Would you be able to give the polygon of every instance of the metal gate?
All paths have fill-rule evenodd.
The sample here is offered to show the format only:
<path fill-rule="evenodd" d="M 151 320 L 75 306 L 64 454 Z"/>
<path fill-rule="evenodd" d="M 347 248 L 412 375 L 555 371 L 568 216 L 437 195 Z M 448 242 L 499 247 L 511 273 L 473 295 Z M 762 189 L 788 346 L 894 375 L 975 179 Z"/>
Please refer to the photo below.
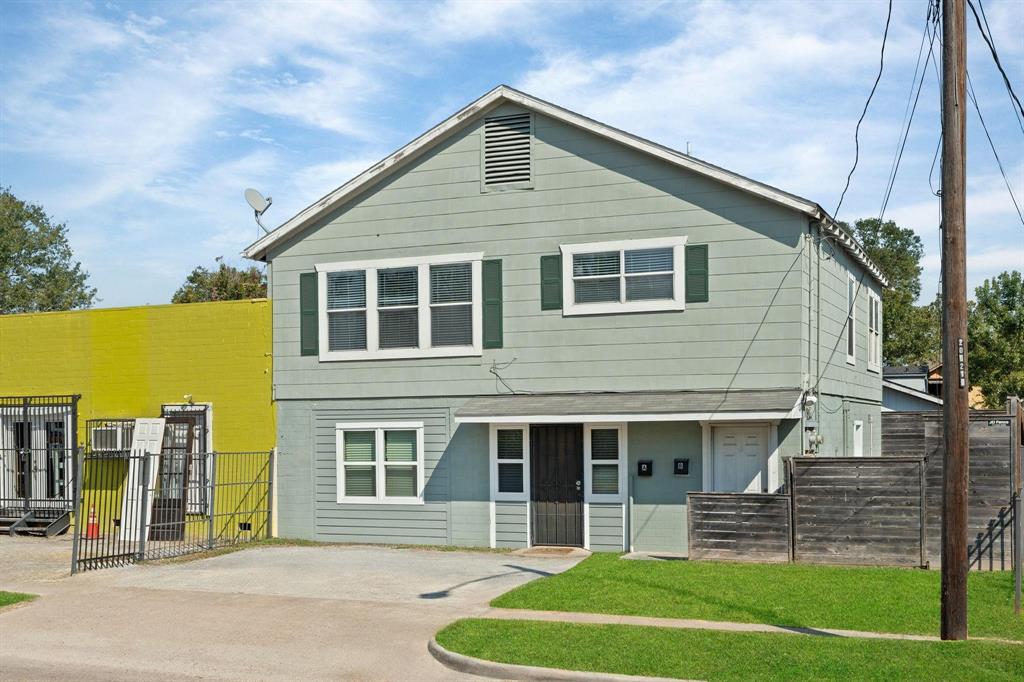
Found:
<path fill-rule="evenodd" d="M 23 529 L 49 533 L 66 531 L 67 524 L 51 526 L 55 521 L 66 520 L 73 507 L 77 442 L 77 411 L 78 395 L 57 395 L 53 396 L 0 396 L 0 518 L 12 532 Z"/>
<path fill-rule="evenodd" d="M 173 450 L 159 455 L 127 451 L 91 451 L 83 455 L 79 466 L 82 473 L 76 495 L 77 519 L 72 551 L 72 572 L 125 565 L 144 560 L 174 557 L 271 537 L 273 451 L 188 453 Z"/>

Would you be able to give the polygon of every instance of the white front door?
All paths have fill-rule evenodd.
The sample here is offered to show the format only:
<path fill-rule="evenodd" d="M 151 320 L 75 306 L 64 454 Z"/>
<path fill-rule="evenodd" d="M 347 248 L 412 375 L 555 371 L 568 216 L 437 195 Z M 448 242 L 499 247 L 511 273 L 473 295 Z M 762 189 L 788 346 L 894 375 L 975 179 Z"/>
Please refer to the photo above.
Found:
<path fill-rule="evenodd" d="M 863 434 L 864 436 L 863 421 L 853 421 L 853 457 L 864 457 L 864 452 L 863 448 L 864 442 Z"/>
<path fill-rule="evenodd" d="M 769 427 L 756 426 L 713 426 L 713 491 L 718 492 L 749 492 L 760 493 L 766 491 Z"/>

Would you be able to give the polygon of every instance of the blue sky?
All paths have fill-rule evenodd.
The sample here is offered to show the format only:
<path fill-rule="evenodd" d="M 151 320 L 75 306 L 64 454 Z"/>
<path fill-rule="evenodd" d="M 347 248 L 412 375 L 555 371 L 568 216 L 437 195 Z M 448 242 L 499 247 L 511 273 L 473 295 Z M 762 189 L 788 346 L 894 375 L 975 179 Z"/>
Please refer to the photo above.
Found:
<path fill-rule="evenodd" d="M 696 156 L 818 202 L 833 211 L 853 157 L 853 129 L 875 75 L 886 10 L 885 2 L 542 2 L 72 3 L 6 1 L 0 7 L 0 183 L 68 223 L 74 252 L 91 274 L 104 306 L 167 302 L 190 270 L 219 256 L 240 264 L 239 251 L 258 235 L 241 190 L 252 185 L 275 198 L 264 222 L 276 225 L 500 82 L 680 150 L 689 142 Z M 838 218 L 877 216 L 897 143 L 924 26 L 926 0 L 896 2 L 882 81 L 861 131 L 861 161 Z M 1024 269 L 1024 232 L 973 111 L 969 111 L 968 166 L 969 288 L 1004 269 Z M 933 73 L 926 79 L 887 216 L 919 232 L 926 245 L 923 299 L 938 289 L 938 203 L 927 182 L 939 131 L 938 82 Z M 1024 209 L 1024 135 L 994 65 L 969 15 L 969 69 L 978 100 L 1016 194 Z M 1019 95 L 1024 98 L 1024 4 L 1016 0 L 984 0 L 997 48 Z"/>

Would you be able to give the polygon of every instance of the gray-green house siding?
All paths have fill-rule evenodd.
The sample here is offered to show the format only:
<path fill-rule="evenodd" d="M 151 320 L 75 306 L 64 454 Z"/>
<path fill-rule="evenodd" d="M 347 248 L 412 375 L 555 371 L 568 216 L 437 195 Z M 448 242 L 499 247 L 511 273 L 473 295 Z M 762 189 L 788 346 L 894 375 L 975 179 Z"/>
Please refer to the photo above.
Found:
<path fill-rule="evenodd" d="M 875 420 L 868 433 L 875 444 L 882 378 L 866 371 L 866 292 L 858 293 L 858 365 L 846 366 L 845 348 L 830 352 L 843 338 L 846 272 L 851 269 L 867 287 L 878 288 L 837 245 L 822 244 L 804 215 L 535 113 L 532 190 L 480 192 L 480 121 L 272 251 L 269 288 L 274 302 L 274 396 L 278 406 L 278 515 L 281 535 L 334 541 L 488 545 L 492 526 L 487 425 L 455 424 L 453 410 L 469 397 L 512 389 L 531 392 L 789 388 L 814 388 L 821 368 L 819 421 L 823 454 L 847 453 L 852 419 Z M 480 357 L 325 362 L 299 353 L 299 276 L 321 263 L 480 251 L 503 264 L 503 349 L 485 349 Z M 685 311 L 565 317 L 560 310 L 540 310 L 540 256 L 558 253 L 561 244 L 686 235 L 689 244 L 709 244 L 709 302 L 687 304 Z M 685 551 L 686 493 L 702 488 L 700 425 L 692 423 L 630 423 L 628 468 L 633 505 L 595 504 L 590 506 L 588 532 L 592 548 L 621 551 L 631 541 L 637 549 Z M 425 421 L 425 489 L 423 505 L 338 505 L 333 425 L 340 421 Z M 499 502 L 493 507 L 494 541 L 500 547 L 520 547 L 529 543 L 527 503 Z M 690 476 L 635 480 L 635 461 L 644 452 L 665 473 L 682 450 L 690 457 Z M 778 426 L 782 456 L 798 455 L 805 445 L 798 420 Z M 503 387 L 489 370 L 500 365 Z M 506 104 L 497 113 L 519 110 Z"/>
<path fill-rule="evenodd" d="M 537 115 L 533 190 L 480 193 L 479 127 L 469 129 L 272 255 L 276 399 L 486 394 L 495 391 L 490 363 L 514 361 L 502 374 L 516 389 L 538 391 L 601 390 L 613 385 L 622 390 L 799 386 L 802 369 L 802 310 L 805 305 L 800 262 L 806 219 L 798 214 L 561 123 Z M 484 351 L 482 357 L 324 363 L 299 355 L 298 275 L 323 262 L 476 251 L 503 261 L 504 297 L 504 349 Z M 558 253 L 560 244 L 686 234 L 691 243 L 709 243 L 710 302 L 688 304 L 685 312 L 568 317 L 540 309 L 539 256 Z"/>

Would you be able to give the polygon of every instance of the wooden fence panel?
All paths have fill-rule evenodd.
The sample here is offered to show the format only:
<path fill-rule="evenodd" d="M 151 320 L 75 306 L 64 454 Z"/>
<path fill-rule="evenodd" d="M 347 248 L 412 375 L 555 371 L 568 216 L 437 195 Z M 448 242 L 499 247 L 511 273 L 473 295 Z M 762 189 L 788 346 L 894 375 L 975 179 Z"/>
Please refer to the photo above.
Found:
<path fill-rule="evenodd" d="M 923 463 L 920 458 L 881 457 L 877 458 L 799 458 L 792 459 L 794 560 L 812 563 L 916 566 L 922 563 L 922 523 Z"/>
<path fill-rule="evenodd" d="M 1017 417 L 1003 412 L 974 410 L 969 415 L 968 545 L 974 544 L 980 535 L 987 532 L 990 524 L 1009 503 L 1012 487 L 1013 420 Z M 926 555 L 928 562 L 937 566 L 941 558 L 941 515 L 943 486 L 944 444 L 941 412 L 935 413 L 882 413 L 883 455 L 919 455 L 925 457 L 926 499 L 925 517 L 927 542 Z"/>
<path fill-rule="evenodd" d="M 743 493 L 690 493 L 688 505 L 689 545 L 689 558 L 741 561 L 784 562 L 791 560 L 790 500 L 788 495 Z"/>

